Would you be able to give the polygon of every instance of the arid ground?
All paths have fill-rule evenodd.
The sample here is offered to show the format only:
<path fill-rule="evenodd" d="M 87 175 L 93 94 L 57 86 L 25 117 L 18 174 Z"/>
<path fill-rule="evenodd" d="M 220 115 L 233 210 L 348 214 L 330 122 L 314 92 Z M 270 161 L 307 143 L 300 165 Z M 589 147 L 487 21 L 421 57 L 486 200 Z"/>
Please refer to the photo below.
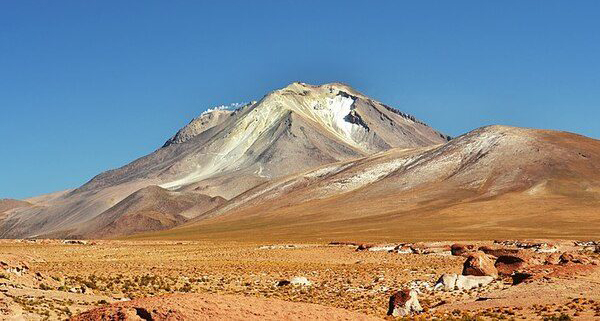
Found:
<path fill-rule="evenodd" d="M 68 319 L 88 310 L 92 311 L 79 316 L 80 320 L 115 316 L 119 308 L 123 317 L 129 307 L 135 317 L 145 318 L 143 312 L 153 320 L 169 315 L 174 319 L 189 319 L 192 307 L 203 307 L 196 312 L 217 318 L 250 319 L 286 318 L 291 319 L 354 319 L 387 318 L 389 296 L 399 290 L 409 288 L 417 291 L 424 312 L 413 317 L 427 319 L 477 318 L 486 319 L 541 319 L 554 317 L 591 319 L 600 317 L 600 272 L 598 265 L 597 244 L 571 241 L 499 242 L 459 242 L 489 251 L 490 257 L 499 256 L 497 249 L 511 249 L 515 253 L 533 258 L 527 266 L 530 277 L 516 286 L 514 277 L 500 276 L 488 285 L 469 290 L 446 291 L 433 288 L 441 275 L 449 273 L 461 274 L 466 255 L 448 251 L 454 242 L 378 245 L 364 245 L 358 249 L 358 244 L 283 244 L 215 242 L 135 241 L 75 241 L 71 244 L 55 240 L 7 240 L 0 242 L 0 259 L 3 269 L 0 281 L 0 313 L 4 319 Z M 288 284 L 295 277 L 304 277 L 309 284 Z M 288 303 L 311 303 L 317 305 L 297 305 Z M 560 253 L 575 253 L 570 258 Z"/>

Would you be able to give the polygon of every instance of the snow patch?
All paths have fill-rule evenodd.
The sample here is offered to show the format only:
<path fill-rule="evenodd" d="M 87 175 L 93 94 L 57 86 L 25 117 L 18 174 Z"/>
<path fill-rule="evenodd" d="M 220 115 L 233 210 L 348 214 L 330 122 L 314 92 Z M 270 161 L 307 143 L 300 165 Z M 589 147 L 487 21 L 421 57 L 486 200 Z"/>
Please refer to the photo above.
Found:
<path fill-rule="evenodd" d="M 351 107 L 354 102 L 353 98 L 338 95 L 333 98 L 327 98 L 327 102 L 331 113 L 332 121 L 335 126 L 340 129 L 349 137 L 351 137 L 354 127 L 358 126 L 346 121 L 345 118 L 351 111 Z"/>
<path fill-rule="evenodd" d="M 225 110 L 236 110 L 247 105 L 249 103 L 230 103 L 232 104 L 225 105 L 221 105 L 209 108 L 205 111 L 200 114 L 200 116 L 207 114 L 214 111 Z"/>

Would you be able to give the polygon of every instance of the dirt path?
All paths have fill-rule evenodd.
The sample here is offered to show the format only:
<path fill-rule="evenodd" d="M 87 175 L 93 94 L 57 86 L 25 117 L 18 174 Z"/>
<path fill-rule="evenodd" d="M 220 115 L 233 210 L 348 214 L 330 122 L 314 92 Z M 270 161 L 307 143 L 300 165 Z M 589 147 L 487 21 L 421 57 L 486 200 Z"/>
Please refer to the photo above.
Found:
<path fill-rule="evenodd" d="M 180 294 L 138 299 L 128 302 L 113 304 L 106 307 L 97 308 L 83 313 L 70 320 L 77 321 L 110 320 L 137 320 L 141 319 L 150 320 L 297 320 L 380 320 L 381 319 L 363 314 L 340 309 L 305 303 L 296 303 L 273 299 L 265 299 L 241 296 L 229 295 L 195 294 Z"/>

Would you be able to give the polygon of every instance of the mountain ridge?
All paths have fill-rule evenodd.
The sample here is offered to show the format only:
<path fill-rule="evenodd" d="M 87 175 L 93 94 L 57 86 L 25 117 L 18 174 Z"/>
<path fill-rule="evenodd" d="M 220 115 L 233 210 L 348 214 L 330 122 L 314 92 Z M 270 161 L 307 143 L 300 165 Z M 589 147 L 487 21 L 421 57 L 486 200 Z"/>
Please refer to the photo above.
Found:
<path fill-rule="evenodd" d="M 147 235 L 152 238 L 221 239 L 240 239 L 243 235 L 259 241 L 307 240 L 313 238 L 328 240 L 356 238 L 384 241 L 394 239 L 397 235 L 416 240 L 438 240 L 457 235 L 470 238 L 511 237 L 592 237 L 600 226 L 600 141 L 572 133 L 503 126 L 486 126 L 462 135 L 443 145 L 411 149 L 393 149 L 359 159 L 331 164 L 257 186 L 231 200 L 227 204 L 174 229 Z"/>

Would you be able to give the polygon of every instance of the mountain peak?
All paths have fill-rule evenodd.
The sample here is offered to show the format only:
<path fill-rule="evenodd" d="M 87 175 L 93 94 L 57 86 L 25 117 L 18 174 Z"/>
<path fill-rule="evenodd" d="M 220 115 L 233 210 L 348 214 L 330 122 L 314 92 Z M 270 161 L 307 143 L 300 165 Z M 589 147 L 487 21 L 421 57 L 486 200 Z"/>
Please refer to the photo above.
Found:
<path fill-rule="evenodd" d="M 328 83 L 320 85 L 313 85 L 302 82 L 292 82 L 287 86 L 278 90 L 276 90 L 272 93 L 287 94 L 292 93 L 302 95 L 307 95 L 311 93 L 318 94 L 331 94 L 336 95 L 341 92 L 344 92 L 351 95 L 355 96 L 366 97 L 360 93 L 350 86 L 346 84 L 338 82 Z"/>

